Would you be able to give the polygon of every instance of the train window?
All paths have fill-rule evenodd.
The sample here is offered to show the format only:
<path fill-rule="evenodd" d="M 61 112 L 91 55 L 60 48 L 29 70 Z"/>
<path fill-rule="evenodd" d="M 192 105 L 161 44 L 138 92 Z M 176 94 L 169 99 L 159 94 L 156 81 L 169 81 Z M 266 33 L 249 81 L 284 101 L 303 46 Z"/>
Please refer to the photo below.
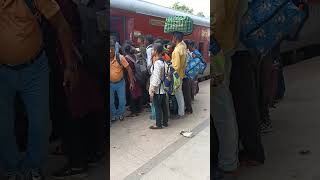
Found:
<path fill-rule="evenodd" d="M 199 52 L 202 53 L 203 53 L 204 43 L 202 42 L 200 42 L 198 48 Z"/>

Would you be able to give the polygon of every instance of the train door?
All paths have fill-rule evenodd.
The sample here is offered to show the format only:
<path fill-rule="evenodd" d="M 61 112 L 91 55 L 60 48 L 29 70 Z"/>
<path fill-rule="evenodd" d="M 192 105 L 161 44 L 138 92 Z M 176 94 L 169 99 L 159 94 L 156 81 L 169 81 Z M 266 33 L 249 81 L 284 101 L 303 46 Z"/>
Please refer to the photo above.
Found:
<path fill-rule="evenodd" d="M 112 16 L 111 19 L 110 34 L 116 37 L 118 41 L 123 42 L 126 37 L 125 38 L 126 25 L 125 21 L 125 17 L 119 16 Z"/>
<path fill-rule="evenodd" d="M 202 55 L 203 53 L 204 47 L 204 43 L 202 42 L 200 42 L 198 48 L 199 51 Z"/>

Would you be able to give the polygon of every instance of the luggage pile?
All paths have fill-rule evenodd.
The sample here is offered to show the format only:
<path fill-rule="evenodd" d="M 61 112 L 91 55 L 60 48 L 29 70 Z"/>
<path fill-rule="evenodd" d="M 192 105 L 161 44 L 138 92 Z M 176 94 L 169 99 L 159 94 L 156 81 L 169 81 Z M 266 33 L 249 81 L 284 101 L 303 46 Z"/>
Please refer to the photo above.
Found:
<path fill-rule="evenodd" d="M 164 33 L 168 33 L 181 32 L 185 35 L 187 35 L 192 34 L 193 28 L 193 21 L 190 17 L 186 16 L 174 16 L 166 18 L 164 29 Z"/>
<path fill-rule="evenodd" d="M 242 42 L 249 48 L 258 50 L 260 53 L 265 54 L 272 48 L 277 44 L 286 39 L 290 40 L 295 38 L 300 30 L 304 23 L 307 18 L 308 12 L 308 8 L 299 8 L 293 1 L 289 0 L 257 0 L 252 2 L 249 6 L 248 10 L 244 16 L 242 21 L 241 28 L 240 37 Z M 304 7 L 308 7 L 306 3 L 304 3 Z"/>
<path fill-rule="evenodd" d="M 203 74 L 207 66 L 207 65 L 202 56 L 197 57 L 194 58 L 190 56 L 188 59 L 187 64 L 187 66 L 185 72 L 187 76 L 188 77 L 194 80 L 196 80 L 197 75 L 202 74 Z"/>

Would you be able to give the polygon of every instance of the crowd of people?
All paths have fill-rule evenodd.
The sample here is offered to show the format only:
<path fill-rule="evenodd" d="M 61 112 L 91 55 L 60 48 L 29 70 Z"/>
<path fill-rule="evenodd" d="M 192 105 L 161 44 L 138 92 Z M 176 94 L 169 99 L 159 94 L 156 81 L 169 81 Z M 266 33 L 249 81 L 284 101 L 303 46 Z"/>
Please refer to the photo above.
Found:
<path fill-rule="evenodd" d="M 246 48 L 239 39 L 241 19 L 248 7 L 248 1 L 244 0 L 228 0 L 228 2 L 217 0 L 213 2 L 214 23 L 212 31 L 213 35 L 220 46 L 221 50 L 216 56 L 213 56 L 213 61 L 219 61 L 218 57 L 223 56 L 224 64 L 223 69 L 216 69 L 214 82 L 212 87 L 211 114 L 214 138 L 213 143 L 214 152 L 212 165 L 214 170 L 213 175 L 215 180 L 221 180 L 227 177 L 230 178 L 239 176 L 238 168 L 241 166 L 247 167 L 258 166 L 264 164 L 266 157 L 261 137 L 263 134 L 272 132 L 272 122 L 269 113 L 269 109 L 274 107 L 275 103 L 282 99 L 284 95 L 284 83 L 280 53 L 280 44 L 276 45 L 266 54 L 262 54 L 252 49 Z"/>
<path fill-rule="evenodd" d="M 202 58 L 201 54 L 197 49 L 194 42 L 190 40 L 184 40 L 184 34 L 179 32 L 173 33 L 172 41 L 167 41 L 160 38 L 157 39 L 151 35 L 141 36 L 137 37 L 136 45 L 131 41 L 125 41 L 121 46 L 115 36 L 110 37 L 110 108 L 111 112 L 110 123 L 119 120 L 121 121 L 125 119 L 126 105 L 128 105 L 130 113 L 128 117 L 138 116 L 146 108 L 150 113 L 150 119 L 156 120 L 155 125 L 149 127 L 152 129 L 160 129 L 168 126 L 168 121 L 169 117 L 173 119 L 179 119 L 193 113 L 192 105 L 192 101 L 197 91 L 192 87 L 197 87 L 197 78 L 188 77 L 185 72 L 188 62 L 197 56 Z"/>
<path fill-rule="evenodd" d="M 8 1 L 1 1 L 0 16 L 0 112 L 1 119 L 0 130 L 0 178 L 2 178 L 2 171 L 8 180 L 41 180 L 45 179 L 44 171 L 47 166 L 48 154 L 50 145 L 58 144 L 53 154 L 65 157 L 68 161 L 63 165 L 58 165 L 50 176 L 59 179 L 72 176 L 86 176 L 89 168 L 102 160 L 106 137 L 105 128 L 106 110 L 105 93 L 107 89 L 105 83 L 106 71 L 105 66 L 106 35 L 107 29 L 103 29 L 104 25 L 99 16 L 94 17 L 90 14 L 106 14 L 104 7 L 106 2 L 97 0 L 84 2 L 76 1 L 44 0 L 33 0 L 27 1 L 12 0 Z"/>

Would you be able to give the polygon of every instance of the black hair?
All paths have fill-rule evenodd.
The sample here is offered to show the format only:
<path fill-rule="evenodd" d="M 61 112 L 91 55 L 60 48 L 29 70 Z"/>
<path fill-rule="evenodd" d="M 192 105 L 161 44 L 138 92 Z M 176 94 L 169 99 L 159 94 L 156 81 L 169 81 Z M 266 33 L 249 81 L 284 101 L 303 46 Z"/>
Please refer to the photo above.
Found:
<path fill-rule="evenodd" d="M 163 41 L 161 39 L 157 39 L 152 43 L 159 43 L 163 44 Z"/>
<path fill-rule="evenodd" d="M 190 45 L 191 40 L 184 40 L 184 41 L 188 48 Z"/>
<path fill-rule="evenodd" d="M 194 48 L 196 48 L 195 43 L 194 41 L 189 41 L 189 47 Z"/>
<path fill-rule="evenodd" d="M 146 35 L 145 39 L 148 43 L 149 44 L 153 44 L 154 43 L 154 39 L 152 35 Z"/>
<path fill-rule="evenodd" d="M 173 35 L 178 41 L 182 41 L 183 39 L 184 34 L 181 32 L 174 32 Z"/>
<path fill-rule="evenodd" d="M 126 42 L 123 46 L 123 49 L 122 49 L 125 55 L 130 55 L 134 54 L 133 48 L 131 44 L 127 43 Z"/>
<path fill-rule="evenodd" d="M 158 54 L 162 55 L 164 51 L 164 48 L 162 44 L 160 43 L 155 43 L 153 44 L 153 48 Z"/>

